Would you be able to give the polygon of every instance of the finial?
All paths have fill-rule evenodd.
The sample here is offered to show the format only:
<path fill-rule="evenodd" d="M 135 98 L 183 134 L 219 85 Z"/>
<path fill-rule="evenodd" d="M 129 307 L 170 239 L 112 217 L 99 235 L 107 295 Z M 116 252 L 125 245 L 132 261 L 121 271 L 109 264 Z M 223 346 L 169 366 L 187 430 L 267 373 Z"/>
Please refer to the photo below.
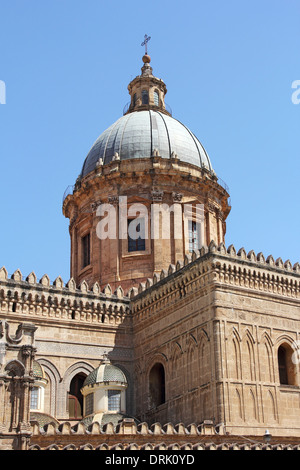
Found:
<path fill-rule="evenodd" d="M 110 361 L 108 357 L 108 353 L 105 349 L 103 352 L 103 357 L 100 363 L 102 364 L 106 364 L 111 362 Z"/>

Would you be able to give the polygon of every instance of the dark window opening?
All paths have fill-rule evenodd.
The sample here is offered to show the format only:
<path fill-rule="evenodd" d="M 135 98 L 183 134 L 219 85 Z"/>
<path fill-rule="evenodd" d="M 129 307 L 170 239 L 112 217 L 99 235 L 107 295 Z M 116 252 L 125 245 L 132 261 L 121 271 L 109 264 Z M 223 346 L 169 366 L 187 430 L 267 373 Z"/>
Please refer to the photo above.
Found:
<path fill-rule="evenodd" d="M 82 238 L 82 269 L 90 264 L 90 234 L 88 234 Z"/>
<path fill-rule="evenodd" d="M 285 344 L 278 347 L 278 360 L 279 380 L 281 385 L 296 385 L 297 380 L 296 377 L 296 372 L 295 365 L 292 359 L 293 354 L 293 350 L 289 345 Z"/>
<path fill-rule="evenodd" d="M 86 377 L 84 374 L 78 373 L 72 380 L 70 384 L 70 390 L 68 394 L 69 416 L 70 419 L 82 419 L 83 401 L 83 396 L 80 391 L 83 385 L 84 381 Z"/>
<path fill-rule="evenodd" d="M 286 349 L 282 346 L 280 346 L 278 350 L 278 358 L 279 376 L 280 384 L 288 384 L 288 379 L 287 364 Z"/>
<path fill-rule="evenodd" d="M 145 251 L 145 220 L 144 218 L 141 218 L 137 219 L 128 219 L 128 252 Z M 133 226 L 131 226 L 132 231 L 133 231 L 135 236 L 132 239 L 130 236 L 130 225 L 132 222 Z"/>
<path fill-rule="evenodd" d="M 156 363 L 152 368 L 149 375 L 149 380 L 150 402 L 150 407 L 156 407 L 164 403 L 165 403 L 165 373 L 163 365 L 160 363 Z"/>
<path fill-rule="evenodd" d="M 142 90 L 142 104 L 149 104 L 149 98 L 148 91 L 146 90 Z"/>

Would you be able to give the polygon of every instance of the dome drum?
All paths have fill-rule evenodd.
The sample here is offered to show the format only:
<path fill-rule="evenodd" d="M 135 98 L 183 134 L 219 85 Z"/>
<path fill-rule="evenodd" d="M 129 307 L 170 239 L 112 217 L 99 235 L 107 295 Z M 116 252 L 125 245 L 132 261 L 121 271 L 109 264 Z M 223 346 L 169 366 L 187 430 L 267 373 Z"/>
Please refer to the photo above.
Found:
<path fill-rule="evenodd" d="M 113 416 L 119 417 L 126 413 L 126 398 L 127 380 L 125 375 L 122 370 L 105 359 L 102 363 L 87 376 L 82 387 L 81 392 L 84 398 L 84 421 L 97 422 L 103 423 L 108 416 L 110 420 L 113 419 Z"/>

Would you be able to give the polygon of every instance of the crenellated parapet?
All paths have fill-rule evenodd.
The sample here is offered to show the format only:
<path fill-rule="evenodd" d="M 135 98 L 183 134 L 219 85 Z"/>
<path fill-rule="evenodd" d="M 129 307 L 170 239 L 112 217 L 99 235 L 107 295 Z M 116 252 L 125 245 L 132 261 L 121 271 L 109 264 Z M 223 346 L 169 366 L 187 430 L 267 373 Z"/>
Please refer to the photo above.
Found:
<path fill-rule="evenodd" d="M 102 290 L 97 282 L 91 286 L 84 280 L 78 286 L 72 277 L 65 285 L 60 275 L 56 278 L 52 285 L 48 274 L 43 275 L 39 281 L 33 271 L 25 279 L 19 268 L 9 278 L 6 268 L 2 267 L 0 271 L 0 314 L 15 316 L 24 315 L 34 318 L 43 317 L 59 320 L 107 324 L 119 324 L 130 315 L 129 305 L 130 299 L 124 295 L 123 289 L 119 286 L 114 292 L 108 283 Z"/>
<path fill-rule="evenodd" d="M 29 450 L 139 450 L 171 451 L 224 450 L 299 450 L 299 443 L 289 438 L 276 438 L 272 444 L 266 444 L 263 437 L 256 437 L 247 438 L 226 433 L 226 429 L 223 425 L 215 426 L 212 421 L 205 421 L 199 425 L 193 423 L 185 427 L 182 423 L 174 425 L 170 422 L 163 425 L 158 422 L 150 426 L 145 422 L 137 424 L 133 419 L 125 419 L 115 427 L 110 422 L 101 427 L 97 422 L 87 427 L 80 423 L 73 427 L 68 421 L 58 426 L 53 423 L 48 424 L 41 429 L 37 423 L 32 423 L 32 436 Z"/>
<path fill-rule="evenodd" d="M 141 283 L 136 287 L 129 290 L 128 295 L 132 301 L 132 311 L 136 312 L 156 301 L 168 298 L 179 299 L 190 295 L 201 288 L 207 288 L 211 285 L 221 284 L 251 289 L 258 291 L 263 291 L 291 298 L 300 299 L 300 265 L 297 261 L 293 266 L 289 259 L 284 262 L 281 258 L 275 260 L 271 254 L 266 258 L 262 252 L 257 254 L 252 250 L 247 253 L 244 248 L 237 250 L 231 244 L 227 249 L 224 243 L 217 245 L 213 240 L 210 244 L 185 256 L 184 260 L 178 261 L 176 265 L 170 264 L 168 270 L 163 270 L 159 273 L 154 273 L 152 278 L 148 278 L 145 283 Z"/>

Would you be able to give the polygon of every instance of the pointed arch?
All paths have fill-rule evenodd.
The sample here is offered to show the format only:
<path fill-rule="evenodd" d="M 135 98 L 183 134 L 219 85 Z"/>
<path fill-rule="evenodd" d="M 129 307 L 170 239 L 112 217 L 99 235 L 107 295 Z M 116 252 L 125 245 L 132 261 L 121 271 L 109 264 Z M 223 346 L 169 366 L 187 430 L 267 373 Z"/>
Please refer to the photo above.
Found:
<path fill-rule="evenodd" d="M 241 379 L 241 354 L 240 341 L 240 337 L 236 329 L 233 328 L 232 334 L 228 341 L 227 362 L 228 377 L 232 379 Z"/>
<path fill-rule="evenodd" d="M 260 342 L 259 352 L 260 356 L 260 376 L 262 381 L 267 382 L 275 382 L 274 371 L 273 352 L 273 343 L 268 333 L 265 331 Z"/>
<path fill-rule="evenodd" d="M 248 399 L 246 401 L 246 419 L 250 421 L 256 421 L 257 419 L 257 401 L 255 395 L 255 394 L 252 388 L 249 388 L 247 391 L 247 395 Z"/>
<path fill-rule="evenodd" d="M 243 358 L 242 362 L 243 374 L 243 379 L 250 380 L 252 381 L 255 380 L 255 365 L 254 344 L 255 342 L 253 337 L 250 331 L 247 329 L 242 343 L 243 347 Z"/>
<path fill-rule="evenodd" d="M 187 365 L 186 369 L 189 371 L 191 370 L 196 371 L 199 369 L 198 360 L 198 344 L 196 339 L 192 333 L 190 333 L 187 339 L 186 347 L 187 357 Z M 188 389 L 192 389 L 198 385 L 198 378 L 197 374 L 192 374 L 188 373 L 187 375 Z"/>
<path fill-rule="evenodd" d="M 235 388 L 234 392 L 233 396 L 234 395 L 232 403 L 233 411 L 233 420 L 243 420 L 243 409 L 241 393 L 239 389 L 237 388 Z"/>
<path fill-rule="evenodd" d="M 277 416 L 276 409 L 276 404 L 274 396 L 271 390 L 269 388 L 266 394 L 264 406 L 265 414 L 265 421 L 276 421 L 276 414 Z"/>
<path fill-rule="evenodd" d="M 208 382 L 209 382 L 210 376 L 210 351 L 209 338 L 206 331 L 203 329 L 201 329 L 199 337 L 199 347 L 198 351 L 199 351 L 198 355 L 199 365 L 199 375 L 200 385 L 204 384 Z"/>

